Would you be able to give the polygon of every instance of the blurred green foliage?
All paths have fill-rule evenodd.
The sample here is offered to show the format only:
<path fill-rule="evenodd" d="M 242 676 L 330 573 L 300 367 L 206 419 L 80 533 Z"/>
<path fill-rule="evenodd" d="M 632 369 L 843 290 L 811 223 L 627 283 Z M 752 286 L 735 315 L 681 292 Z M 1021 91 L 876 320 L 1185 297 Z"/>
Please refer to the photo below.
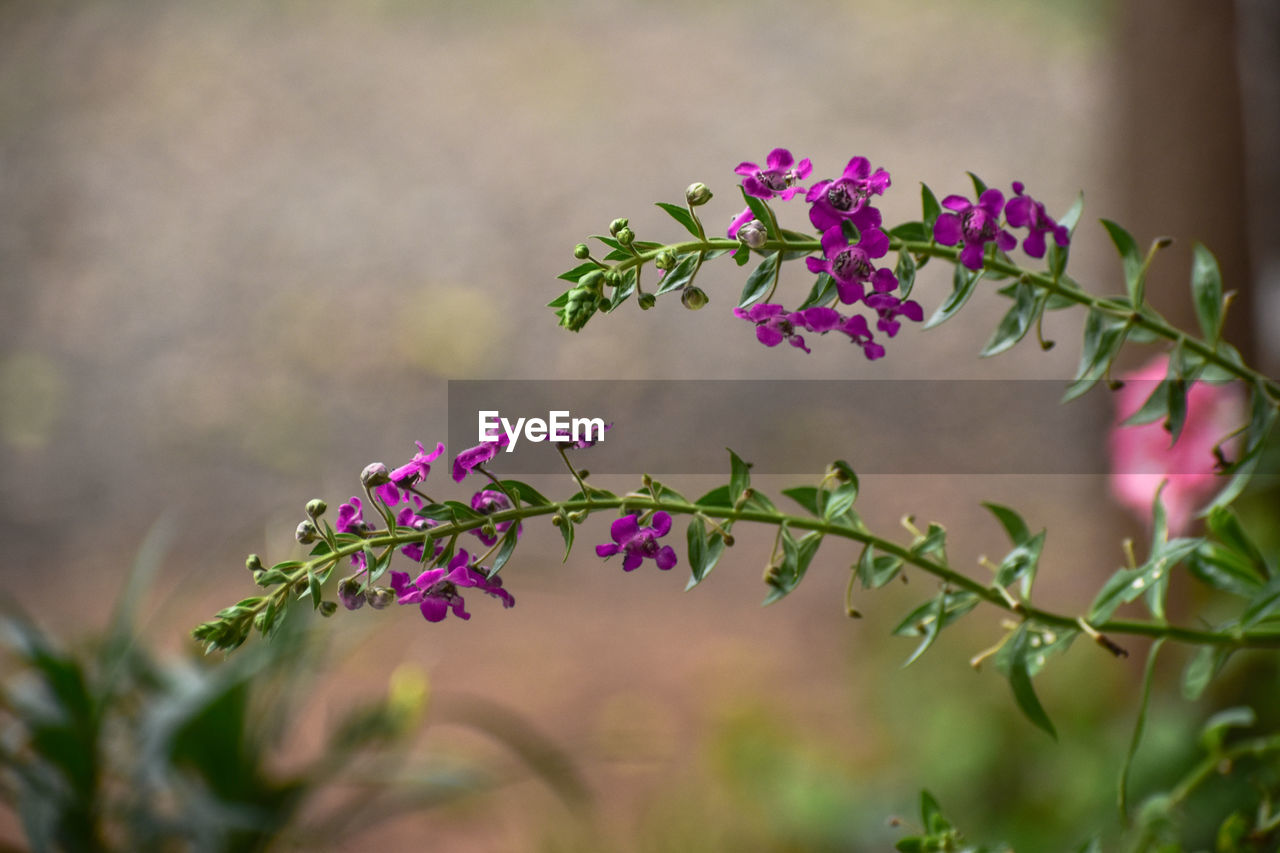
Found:
<path fill-rule="evenodd" d="M 386 695 L 369 695 L 328 729 L 318 755 L 288 771 L 278 769 L 280 747 L 307 720 L 302 710 L 314 699 L 325 648 L 306 624 L 319 618 L 297 607 L 270 643 L 261 643 L 230 660 L 158 658 L 134 628 L 133 614 L 162 558 L 164 533 L 159 525 L 144 547 L 104 637 L 67 647 L 10 604 L 0 616 L 0 637 L 13 667 L 0 685 L 0 798 L 20 816 L 30 851 L 260 851 L 294 845 L 328 849 L 385 819 L 452 801 L 510 781 L 479 766 L 413 757 L 412 742 L 422 730 L 428 687 L 419 674 L 398 670 Z M 460 721 L 498 740 L 572 806 L 586 803 L 585 789 L 562 752 L 508 710 L 476 703 Z"/>

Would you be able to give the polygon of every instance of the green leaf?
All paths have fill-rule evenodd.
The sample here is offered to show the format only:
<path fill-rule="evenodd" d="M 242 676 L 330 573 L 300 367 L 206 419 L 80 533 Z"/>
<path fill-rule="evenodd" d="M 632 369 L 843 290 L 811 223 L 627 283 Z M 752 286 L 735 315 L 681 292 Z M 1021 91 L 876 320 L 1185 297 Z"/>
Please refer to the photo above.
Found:
<path fill-rule="evenodd" d="M 695 502 L 696 505 L 702 507 L 733 507 L 733 500 L 731 499 L 729 486 L 727 484 L 715 488 L 704 495 Z"/>
<path fill-rule="evenodd" d="M 914 286 L 915 280 L 918 267 L 914 258 L 909 251 L 901 251 L 898 255 L 898 260 L 895 269 L 895 275 L 898 280 L 901 299 L 907 299 Z"/>
<path fill-rule="evenodd" d="M 1118 783 L 1118 804 L 1122 817 L 1128 822 L 1128 782 L 1132 763 L 1142 738 L 1146 721 L 1157 656 L 1166 639 L 1161 637 L 1153 643 L 1148 654 L 1144 672 L 1141 700 L 1134 728 L 1122 767 Z"/>
<path fill-rule="evenodd" d="M 656 293 L 660 295 L 681 288 L 693 280 L 695 272 L 698 268 L 699 254 L 695 252 L 680 255 L 676 266 L 666 272 L 660 280 Z"/>
<path fill-rule="evenodd" d="M 1142 406 L 1125 420 L 1121 422 L 1121 426 L 1135 426 L 1149 424 L 1168 416 L 1169 395 L 1167 386 L 1169 380 L 1167 378 L 1161 380 L 1154 388 Z"/>
<path fill-rule="evenodd" d="M 738 307 L 746 307 L 757 301 L 766 294 L 774 282 L 780 259 L 780 255 L 777 251 L 768 255 L 749 276 L 742 291 Z"/>
<path fill-rule="evenodd" d="M 1063 402 L 1068 402 L 1084 394 L 1105 375 L 1112 361 L 1123 344 L 1129 325 L 1123 320 L 1090 308 L 1085 327 L 1082 354 L 1075 378 L 1064 395 Z"/>
<path fill-rule="evenodd" d="M 918 606 L 909 613 L 892 632 L 896 636 L 922 636 L 923 640 L 903 665 L 904 669 L 912 664 L 934 643 L 941 631 L 975 608 L 981 600 L 975 594 L 965 591 L 951 591 L 943 590 L 934 598 Z"/>
<path fill-rule="evenodd" d="M 321 583 L 315 572 L 308 570 L 308 589 L 313 609 L 318 609 L 322 601 L 322 592 Z"/>
<path fill-rule="evenodd" d="M 845 515 L 852 507 L 858 495 L 858 482 L 848 482 L 840 485 L 827 497 L 823 511 L 823 517 L 829 521 L 837 519 Z"/>
<path fill-rule="evenodd" d="M 733 258 L 736 264 L 740 267 L 745 266 L 749 261 L 752 253 L 750 249 L 744 245 L 740 245 L 733 253 Z"/>
<path fill-rule="evenodd" d="M 523 503 L 530 506 L 547 506 L 551 504 L 550 500 L 526 483 L 516 480 L 501 480 L 501 488 L 518 496 Z"/>
<path fill-rule="evenodd" d="M 1265 580 L 1271 574 L 1266 558 L 1244 529 L 1234 511 L 1228 507 L 1216 507 L 1207 514 L 1207 524 L 1210 531 L 1224 544 L 1239 554 L 1251 565 L 1255 568 L 1259 580 Z"/>
<path fill-rule="evenodd" d="M 686 586 L 686 590 L 691 589 L 703 580 L 715 566 L 724 550 L 724 539 L 715 533 L 708 539 L 705 525 L 702 519 L 695 517 L 690 523 L 687 530 L 688 555 L 691 568 L 691 577 Z"/>
<path fill-rule="evenodd" d="M 874 548 L 869 544 L 864 547 L 859 559 L 856 570 L 858 578 L 864 589 L 878 589 L 893 580 L 899 573 L 903 564 L 901 558 L 891 555 L 884 555 L 876 556 Z"/>
<path fill-rule="evenodd" d="M 1045 530 L 1012 550 L 1003 559 L 998 569 L 994 581 L 998 585 L 1006 588 L 1022 578 L 1023 582 L 1024 596 L 1028 596 L 1036 574 L 1046 535 Z"/>
<path fill-rule="evenodd" d="M 559 528 L 565 544 L 565 550 L 562 562 L 566 562 L 571 552 L 573 546 L 575 533 L 574 525 L 566 513 L 562 510 L 557 516 L 560 520 Z"/>
<path fill-rule="evenodd" d="M 770 580 L 771 592 L 764 602 L 766 605 L 775 602 L 791 592 L 803 579 L 822 541 L 822 533 L 810 532 L 799 540 L 794 539 L 789 530 L 784 526 L 781 530 L 781 538 L 783 549 L 783 562 L 776 574 L 776 578 Z"/>
<path fill-rule="evenodd" d="M 688 210 L 684 207 L 679 205 L 663 202 L 657 202 L 656 205 L 668 213 L 674 219 L 682 225 L 692 235 L 701 239 L 701 235 L 697 226 Z"/>
<path fill-rule="evenodd" d="M 1257 721 L 1256 715 L 1252 708 L 1245 706 L 1237 706 L 1220 711 L 1211 716 L 1202 729 L 1200 737 L 1200 741 L 1205 750 L 1211 754 L 1218 754 L 1229 730 L 1233 728 L 1249 728 L 1255 725 Z"/>
<path fill-rule="evenodd" d="M 818 504 L 818 488 L 811 486 L 800 486 L 782 490 L 782 494 L 790 498 L 799 504 L 815 516 L 822 516 Z"/>
<path fill-rule="evenodd" d="M 638 267 L 630 267 L 623 274 L 622 282 L 615 290 L 610 300 L 608 311 L 612 311 L 625 302 L 636 290 L 638 278 Z"/>
<path fill-rule="evenodd" d="M 1204 646 L 1198 649 L 1184 670 L 1182 682 L 1182 694 L 1189 702 L 1198 700 L 1210 682 L 1222 669 L 1233 650 L 1223 647 Z"/>
<path fill-rule="evenodd" d="M 750 465 L 742 460 L 733 450 L 726 448 L 730 454 L 731 460 L 731 475 L 729 487 L 729 495 L 732 505 L 736 505 L 741 496 L 750 484 Z"/>
<path fill-rule="evenodd" d="M 600 268 L 595 262 L 587 261 L 566 272 L 559 275 L 558 279 L 564 280 L 576 283 L 589 272 Z M 553 303 L 551 307 L 560 307 Z M 567 292 L 565 297 L 567 300 Z"/>
<path fill-rule="evenodd" d="M 985 502 L 981 504 L 994 515 L 1004 529 L 1014 545 L 1020 545 L 1026 543 L 1031 537 L 1029 529 L 1025 522 L 1017 512 L 1008 507 L 990 502 Z"/>
<path fill-rule="evenodd" d="M 976 197 L 980 198 L 982 194 L 987 191 L 988 187 L 974 172 L 971 171 L 967 173 L 971 179 Z"/>
<path fill-rule="evenodd" d="M 834 280 L 829 274 L 824 272 L 818 275 L 806 299 L 798 306 L 797 311 L 810 307 L 829 305 L 838 295 L 838 290 Z"/>
<path fill-rule="evenodd" d="M 952 824 L 942 813 L 941 809 L 936 800 L 927 790 L 921 790 L 921 820 L 927 835 L 938 835 L 944 833 L 953 828 Z"/>
<path fill-rule="evenodd" d="M 765 226 L 768 237 L 772 239 L 778 239 L 779 235 L 776 220 L 771 209 L 764 200 L 749 195 L 742 188 L 742 195 L 748 207 L 752 212 L 754 218 L 758 220 Z"/>
<path fill-rule="evenodd" d="M 1037 314 L 1037 309 L 1041 303 L 1036 289 L 1020 280 L 1014 287 L 1014 304 L 1001 320 L 992 336 L 980 354 L 981 357 L 990 357 L 1010 349 L 1027 334 Z"/>
<path fill-rule="evenodd" d="M 1191 286 L 1198 321 L 1204 338 L 1212 344 L 1217 342 L 1221 334 L 1223 318 L 1223 293 L 1220 269 L 1214 256 L 1206 247 L 1196 242 L 1193 247 Z"/>
<path fill-rule="evenodd" d="M 946 529 L 937 523 L 930 523 L 925 534 L 915 539 L 910 548 L 912 554 L 920 556 L 937 556 L 945 561 L 945 547 Z"/>
<path fill-rule="evenodd" d="M 1258 593 L 1266 580 L 1257 567 L 1246 555 L 1218 543 L 1202 542 L 1188 560 L 1188 569 L 1197 580 L 1214 589 L 1245 598 L 1251 598 Z"/>
<path fill-rule="evenodd" d="M 499 548 L 495 555 L 493 565 L 488 574 L 490 578 L 494 576 L 506 565 L 515 549 L 519 531 L 519 524 L 513 524 L 503 535 Z"/>
<path fill-rule="evenodd" d="M 888 233 L 892 236 L 904 242 L 929 242 L 931 234 L 923 222 L 913 221 L 903 223 L 890 229 Z"/>
<path fill-rule="evenodd" d="M 1030 722 L 1057 740 L 1056 730 L 1035 693 L 1028 668 L 1027 658 L 1033 651 L 1029 642 L 1028 631 L 1028 623 L 1023 622 L 1017 629 L 1007 644 L 1009 650 L 1007 674 L 1017 705 Z"/>
<path fill-rule="evenodd" d="M 930 329 L 949 319 L 962 308 L 971 296 L 983 275 L 982 270 L 971 271 L 958 262 L 954 267 L 953 280 L 953 291 L 924 326 L 925 329 Z"/>
<path fill-rule="evenodd" d="M 688 503 L 683 495 L 677 491 L 657 481 L 653 481 L 652 490 L 656 498 L 660 502 L 666 501 L 671 502 Z"/>
<path fill-rule="evenodd" d="M 941 213 L 941 207 L 932 190 L 922 182 L 921 187 L 922 211 L 922 221 L 928 233 L 927 239 L 931 238 L 936 221 Z"/>
<path fill-rule="evenodd" d="M 1144 272 L 1144 264 L 1135 240 L 1126 230 L 1111 220 L 1101 219 L 1101 223 L 1110 236 L 1122 260 L 1127 292 L 1133 306 L 1141 306 Z"/>
<path fill-rule="evenodd" d="M 1051 239 L 1048 243 L 1048 262 L 1049 272 L 1055 281 L 1061 279 L 1068 263 L 1070 246 L 1060 247 Z M 1069 233 L 1073 235 L 1083 210 L 1084 200 L 1083 193 L 1080 193 L 1070 209 L 1058 220 L 1058 224 L 1067 228 Z M 1051 298 L 1049 307 L 1051 311 L 1066 306 L 1054 304 Z"/>

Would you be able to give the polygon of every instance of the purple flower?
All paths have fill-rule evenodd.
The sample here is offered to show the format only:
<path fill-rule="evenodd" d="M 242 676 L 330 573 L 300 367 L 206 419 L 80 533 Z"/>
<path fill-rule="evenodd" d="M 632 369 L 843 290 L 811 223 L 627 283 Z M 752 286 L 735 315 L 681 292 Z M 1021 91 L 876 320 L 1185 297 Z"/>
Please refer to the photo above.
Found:
<path fill-rule="evenodd" d="M 1052 232 L 1055 241 L 1059 247 L 1066 247 L 1069 242 L 1069 233 L 1066 227 L 1058 224 L 1047 215 L 1043 204 L 1024 194 L 1024 185 L 1016 180 L 1012 185 L 1015 195 L 1005 205 L 1004 211 L 1008 226 L 1016 228 L 1025 227 L 1029 229 L 1029 233 L 1022 243 L 1023 250 L 1029 257 L 1042 258 L 1045 252 L 1045 232 Z"/>
<path fill-rule="evenodd" d="M 461 482 L 475 468 L 493 459 L 501 448 L 508 446 L 509 440 L 504 432 L 492 441 L 486 441 L 474 447 L 466 449 L 458 454 L 453 463 L 452 476 L 455 482 Z"/>
<path fill-rule="evenodd" d="M 471 508 L 482 515 L 489 515 L 502 510 L 510 509 L 512 505 L 509 498 L 502 492 L 490 489 L 485 489 L 476 493 L 471 500 Z M 505 533 L 514 523 L 509 520 L 495 525 L 496 534 L 487 534 L 483 528 L 477 528 L 470 531 L 479 538 L 486 547 L 492 547 L 498 540 L 497 534 Z M 517 529 L 517 537 L 521 531 Z"/>
<path fill-rule="evenodd" d="M 809 158 L 802 159 L 797 165 L 789 150 L 782 148 L 775 148 L 766 157 L 766 168 L 762 169 L 756 163 L 742 162 L 734 169 L 735 173 L 744 176 L 742 184 L 744 191 L 749 195 L 757 198 L 766 199 L 777 197 L 787 200 L 805 189 L 796 185 L 813 171 Z"/>
<path fill-rule="evenodd" d="M 419 452 L 406 464 L 389 472 L 389 482 L 377 487 L 377 493 L 388 507 L 396 506 L 401 500 L 401 489 L 406 489 L 426 479 L 430 471 L 430 463 L 444 453 L 445 445 L 439 442 L 434 451 L 428 454 L 421 442 L 415 442 Z"/>
<path fill-rule="evenodd" d="M 875 360 L 884 356 L 885 352 L 883 346 L 874 343 L 872 334 L 864 317 L 860 315 L 854 315 L 846 320 L 838 330 L 848 335 L 854 343 L 862 347 L 864 354 L 868 360 Z"/>
<path fill-rule="evenodd" d="M 796 333 L 796 326 L 792 319 L 795 315 L 788 312 L 781 304 L 754 304 L 749 309 L 735 308 L 734 315 L 755 324 L 757 339 L 767 347 L 774 347 L 786 339 L 791 345 L 803 350 L 807 353 L 811 352 L 800 335 Z"/>
<path fill-rule="evenodd" d="M 582 439 L 556 442 L 556 446 L 565 450 L 574 449 L 585 449 L 594 446 L 599 440 L 603 440 L 603 436 L 599 439 Z M 604 426 L 604 431 L 609 431 L 612 427 L 614 423 L 609 423 Z M 587 435 L 594 434 L 591 430 L 587 430 Z"/>
<path fill-rule="evenodd" d="M 861 231 L 858 244 L 849 245 L 842 227 L 837 225 L 824 231 L 821 242 L 825 259 L 805 258 L 809 270 L 816 273 L 827 272 L 834 278 L 841 303 L 854 304 L 863 300 L 866 282 L 870 281 L 877 292 L 888 292 L 899 286 L 896 277 L 888 268 L 876 268 L 871 261 L 883 257 L 889 250 L 889 239 L 885 233 L 877 228 L 867 228 Z"/>
<path fill-rule="evenodd" d="M 439 524 L 436 520 L 423 517 L 418 515 L 414 507 L 404 506 L 397 516 L 396 522 L 398 527 L 408 527 L 418 531 L 424 531 Z M 425 548 L 423 542 L 414 542 L 401 547 L 401 552 L 408 558 L 420 563 L 424 561 Z M 443 540 L 434 540 L 432 559 L 438 556 L 444 547 Z M 421 499 L 414 495 L 412 499 L 417 509 L 421 509 L 423 504 Z"/>
<path fill-rule="evenodd" d="M 903 300 L 888 293 L 878 292 L 867 296 L 865 301 L 867 305 L 877 311 L 879 318 L 877 322 L 877 328 L 885 333 L 891 338 L 895 336 L 900 326 L 897 316 L 903 316 L 912 321 L 920 323 L 923 319 L 923 310 L 921 305 L 913 300 Z"/>
<path fill-rule="evenodd" d="M 805 189 L 797 184 L 812 172 L 812 165 L 808 158 L 803 159 L 797 164 L 788 149 L 775 148 L 767 156 L 765 169 L 751 162 L 742 162 L 735 168 L 734 172 L 745 177 L 741 185 L 748 196 L 767 200 L 776 197 L 787 200 Z M 751 209 L 747 208 L 733 220 L 727 232 L 729 237 L 736 237 L 740 227 L 752 218 Z"/>
<path fill-rule="evenodd" d="M 362 518 L 362 501 L 357 497 L 353 496 L 350 501 L 340 505 L 335 528 L 338 533 L 350 533 L 362 537 L 371 527 Z M 351 563 L 363 569 L 366 565 L 366 560 L 363 552 L 357 552 L 351 555 Z"/>
<path fill-rule="evenodd" d="M 391 586 L 400 604 L 418 604 L 424 618 L 431 622 L 438 622 L 444 619 L 450 609 L 458 618 L 469 619 L 459 587 L 473 587 L 503 601 L 504 607 L 514 606 L 514 599 L 509 592 L 503 589 L 501 580 L 497 577 L 491 578 L 467 565 L 470 559 L 466 550 L 460 550 L 445 568 L 428 569 L 410 583 L 408 572 L 391 571 Z"/>
<path fill-rule="evenodd" d="M 1017 240 L 1011 233 L 1001 228 L 999 222 L 1004 202 L 1003 193 L 993 188 L 983 192 L 975 205 L 962 196 L 952 195 L 943 199 L 942 207 L 954 212 L 941 214 L 934 224 L 934 239 L 939 243 L 950 246 L 962 241 L 964 245 L 960 255 L 961 262 L 971 270 L 981 270 L 986 243 L 995 241 L 1000 250 L 1008 252 L 1017 245 Z"/>
<path fill-rule="evenodd" d="M 881 167 L 872 174 L 870 162 L 866 157 L 851 158 L 840 179 L 821 181 L 813 185 L 806 194 L 806 201 L 812 204 L 809 215 L 814 227 L 823 231 L 839 225 L 844 220 L 852 221 L 860 231 L 870 227 L 878 227 L 880 223 L 880 213 L 867 205 L 870 196 L 883 194 L 890 185 L 890 174 Z"/>
<path fill-rule="evenodd" d="M 665 512 L 659 511 L 653 515 L 650 528 L 639 528 L 638 515 L 634 514 L 621 517 L 611 524 L 611 536 L 614 542 L 596 546 L 597 556 L 606 557 L 625 552 L 623 571 L 631 571 L 639 567 L 645 558 L 653 558 L 660 570 L 669 570 L 677 563 L 676 551 L 670 546 L 660 546 L 657 540 L 668 533 L 672 525 L 671 516 Z"/>

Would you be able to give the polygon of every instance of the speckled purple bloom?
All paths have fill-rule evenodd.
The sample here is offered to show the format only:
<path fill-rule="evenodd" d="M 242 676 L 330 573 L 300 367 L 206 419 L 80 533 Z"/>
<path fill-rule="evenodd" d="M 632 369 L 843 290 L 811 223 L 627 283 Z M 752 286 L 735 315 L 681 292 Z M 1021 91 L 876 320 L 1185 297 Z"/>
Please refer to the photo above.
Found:
<path fill-rule="evenodd" d="M 796 333 L 796 326 L 792 319 L 793 314 L 779 304 L 756 304 L 748 308 L 734 308 L 734 315 L 755 324 L 757 339 L 767 347 L 774 347 L 785 341 L 807 353 L 811 352 L 805 343 L 803 337 Z"/>
<path fill-rule="evenodd" d="M 408 463 L 389 472 L 389 482 L 377 487 L 377 494 L 388 507 L 395 507 L 403 499 L 401 491 L 426 480 L 430 470 L 430 463 L 444 453 L 445 445 L 438 442 L 433 452 L 428 453 L 421 442 L 415 442 L 419 450 Z"/>
<path fill-rule="evenodd" d="M 824 230 L 821 241 L 825 258 L 806 257 L 807 267 L 814 273 L 828 272 L 834 279 L 841 303 L 854 304 L 864 299 L 865 285 L 869 282 L 877 292 L 892 291 L 898 284 L 896 277 L 888 268 L 876 268 L 872 261 L 885 256 L 889 247 L 889 237 L 876 227 L 861 231 L 858 243 L 850 246 L 841 225 Z"/>
<path fill-rule="evenodd" d="M 881 195 L 890 185 L 890 175 L 884 168 L 878 168 L 872 174 L 870 160 L 860 156 L 851 159 L 839 179 L 821 181 L 811 186 L 806 195 L 806 201 L 812 205 L 809 213 L 811 221 L 815 228 L 825 231 L 847 220 L 852 221 L 859 230 L 880 225 L 880 214 L 867 206 L 871 195 Z"/>
<path fill-rule="evenodd" d="M 646 558 L 653 558 L 660 570 L 669 570 L 677 563 L 676 551 L 670 546 L 660 546 L 658 540 L 670 531 L 672 524 L 670 515 L 660 510 L 653 515 L 650 527 L 640 528 L 637 514 L 624 516 L 614 521 L 611 526 L 611 536 L 614 542 L 595 546 L 598 556 L 607 557 L 624 552 L 623 569 L 629 572 L 639 567 Z"/>
<path fill-rule="evenodd" d="M 765 168 L 750 162 L 742 162 L 734 169 L 735 173 L 744 177 L 742 186 L 747 195 L 762 199 L 780 198 L 785 201 L 806 189 L 798 184 L 812 173 L 812 164 L 807 157 L 797 163 L 788 149 L 775 148 L 767 155 Z M 748 207 L 732 221 L 727 233 L 730 238 L 736 237 L 740 227 L 752 218 L 752 213 Z"/>
<path fill-rule="evenodd" d="M 1046 246 L 1045 233 L 1051 233 L 1058 247 L 1066 247 L 1069 242 L 1069 233 L 1066 227 L 1058 224 L 1046 213 L 1044 205 L 1025 194 L 1022 182 L 1015 181 L 1012 185 L 1015 195 L 1006 204 L 1004 210 L 1007 223 L 1010 227 L 1019 228 L 1025 227 L 1029 229 L 1027 237 L 1023 239 L 1022 247 L 1025 253 L 1032 258 L 1043 258 Z"/>
<path fill-rule="evenodd" d="M 391 586 L 400 604 L 418 604 L 423 617 L 429 622 L 438 622 L 444 619 L 450 610 L 459 618 L 466 620 L 470 618 L 459 588 L 475 588 L 503 601 L 504 607 L 514 606 L 514 598 L 504 589 L 500 578 L 490 578 L 467 565 L 470 559 L 466 550 L 460 550 L 445 568 L 428 569 L 411 582 L 407 572 L 391 571 Z"/>
<path fill-rule="evenodd" d="M 492 460 L 500 449 L 508 446 L 509 440 L 504 432 L 493 441 L 487 441 L 459 453 L 453 462 L 452 477 L 455 482 L 461 482 L 476 467 Z"/>
<path fill-rule="evenodd" d="M 1000 219 L 1004 203 L 1004 196 L 999 190 L 992 188 L 983 192 L 976 205 L 960 195 L 951 195 L 944 198 L 941 206 L 952 212 L 940 214 L 934 225 L 934 239 L 941 244 L 951 246 L 963 242 L 960 258 L 962 264 L 972 270 L 982 269 L 985 246 L 993 240 L 1001 251 L 1010 251 L 1018 244 L 1013 234 L 1000 227 Z"/>
<path fill-rule="evenodd" d="M 473 510 L 483 515 L 488 515 L 504 510 L 512 508 L 511 500 L 502 492 L 491 489 L 484 489 L 473 495 L 470 503 Z M 477 528 L 470 531 L 479 538 L 486 547 L 492 547 L 498 540 L 498 535 L 508 530 L 512 525 L 512 520 L 499 523 L 495 527 L 496 534 L 489 534 L 482 528 Z M 521 533 L 518 528 L 517 536 Z"/>
<path fill-rule="evenodd" d="M 867 296 L 865 301 L 867 306 L 875 310 L 878 315 L 877 328 L 891 338 L 895 336 L 901 324 L 897 317 L 904 317 L 914 322 L 921 322 L 923 318 L 923 310 L 921 305 L 913 300 L 903 300 L 889 293 L 876 292 Z"/>

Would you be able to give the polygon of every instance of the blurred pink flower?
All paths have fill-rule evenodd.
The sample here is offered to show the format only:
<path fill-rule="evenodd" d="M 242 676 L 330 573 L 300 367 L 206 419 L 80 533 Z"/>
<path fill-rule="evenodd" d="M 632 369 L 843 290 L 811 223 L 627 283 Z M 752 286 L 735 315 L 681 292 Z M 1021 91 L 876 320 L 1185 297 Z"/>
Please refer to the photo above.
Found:
<path fill-rule="evenodd" d="M 1154 497 L 1162 482 L 1168 481 L 1161 498 L 1167 512 L 1169 535 L 1178 537 L 1187 531 L 1197 510 L 1227 482 L 1217 474 L 1213 447 L 1246 420 L 1243 393 L 1238 383 L 1220 384 L 1194 383 L 1188 391 L 1186 421 L 1177 442 L 1171 445 L 1169 433 L 1163 428 L 1163 417 L 1149 424 L 1122 426 L 1122 421 L 1136 413 L 1167 373 L 1168 355 L 1160 355 L 1135 372 L 1121 376 L 1126 385 L 1115 394 L 1116 417 L 1109 441 L 1111 460 L 1111 489 L 1115 499 L 1150 524 Z M 1222 447 L 1229 460 L 1237 448 L 1234 439 Z"/>

